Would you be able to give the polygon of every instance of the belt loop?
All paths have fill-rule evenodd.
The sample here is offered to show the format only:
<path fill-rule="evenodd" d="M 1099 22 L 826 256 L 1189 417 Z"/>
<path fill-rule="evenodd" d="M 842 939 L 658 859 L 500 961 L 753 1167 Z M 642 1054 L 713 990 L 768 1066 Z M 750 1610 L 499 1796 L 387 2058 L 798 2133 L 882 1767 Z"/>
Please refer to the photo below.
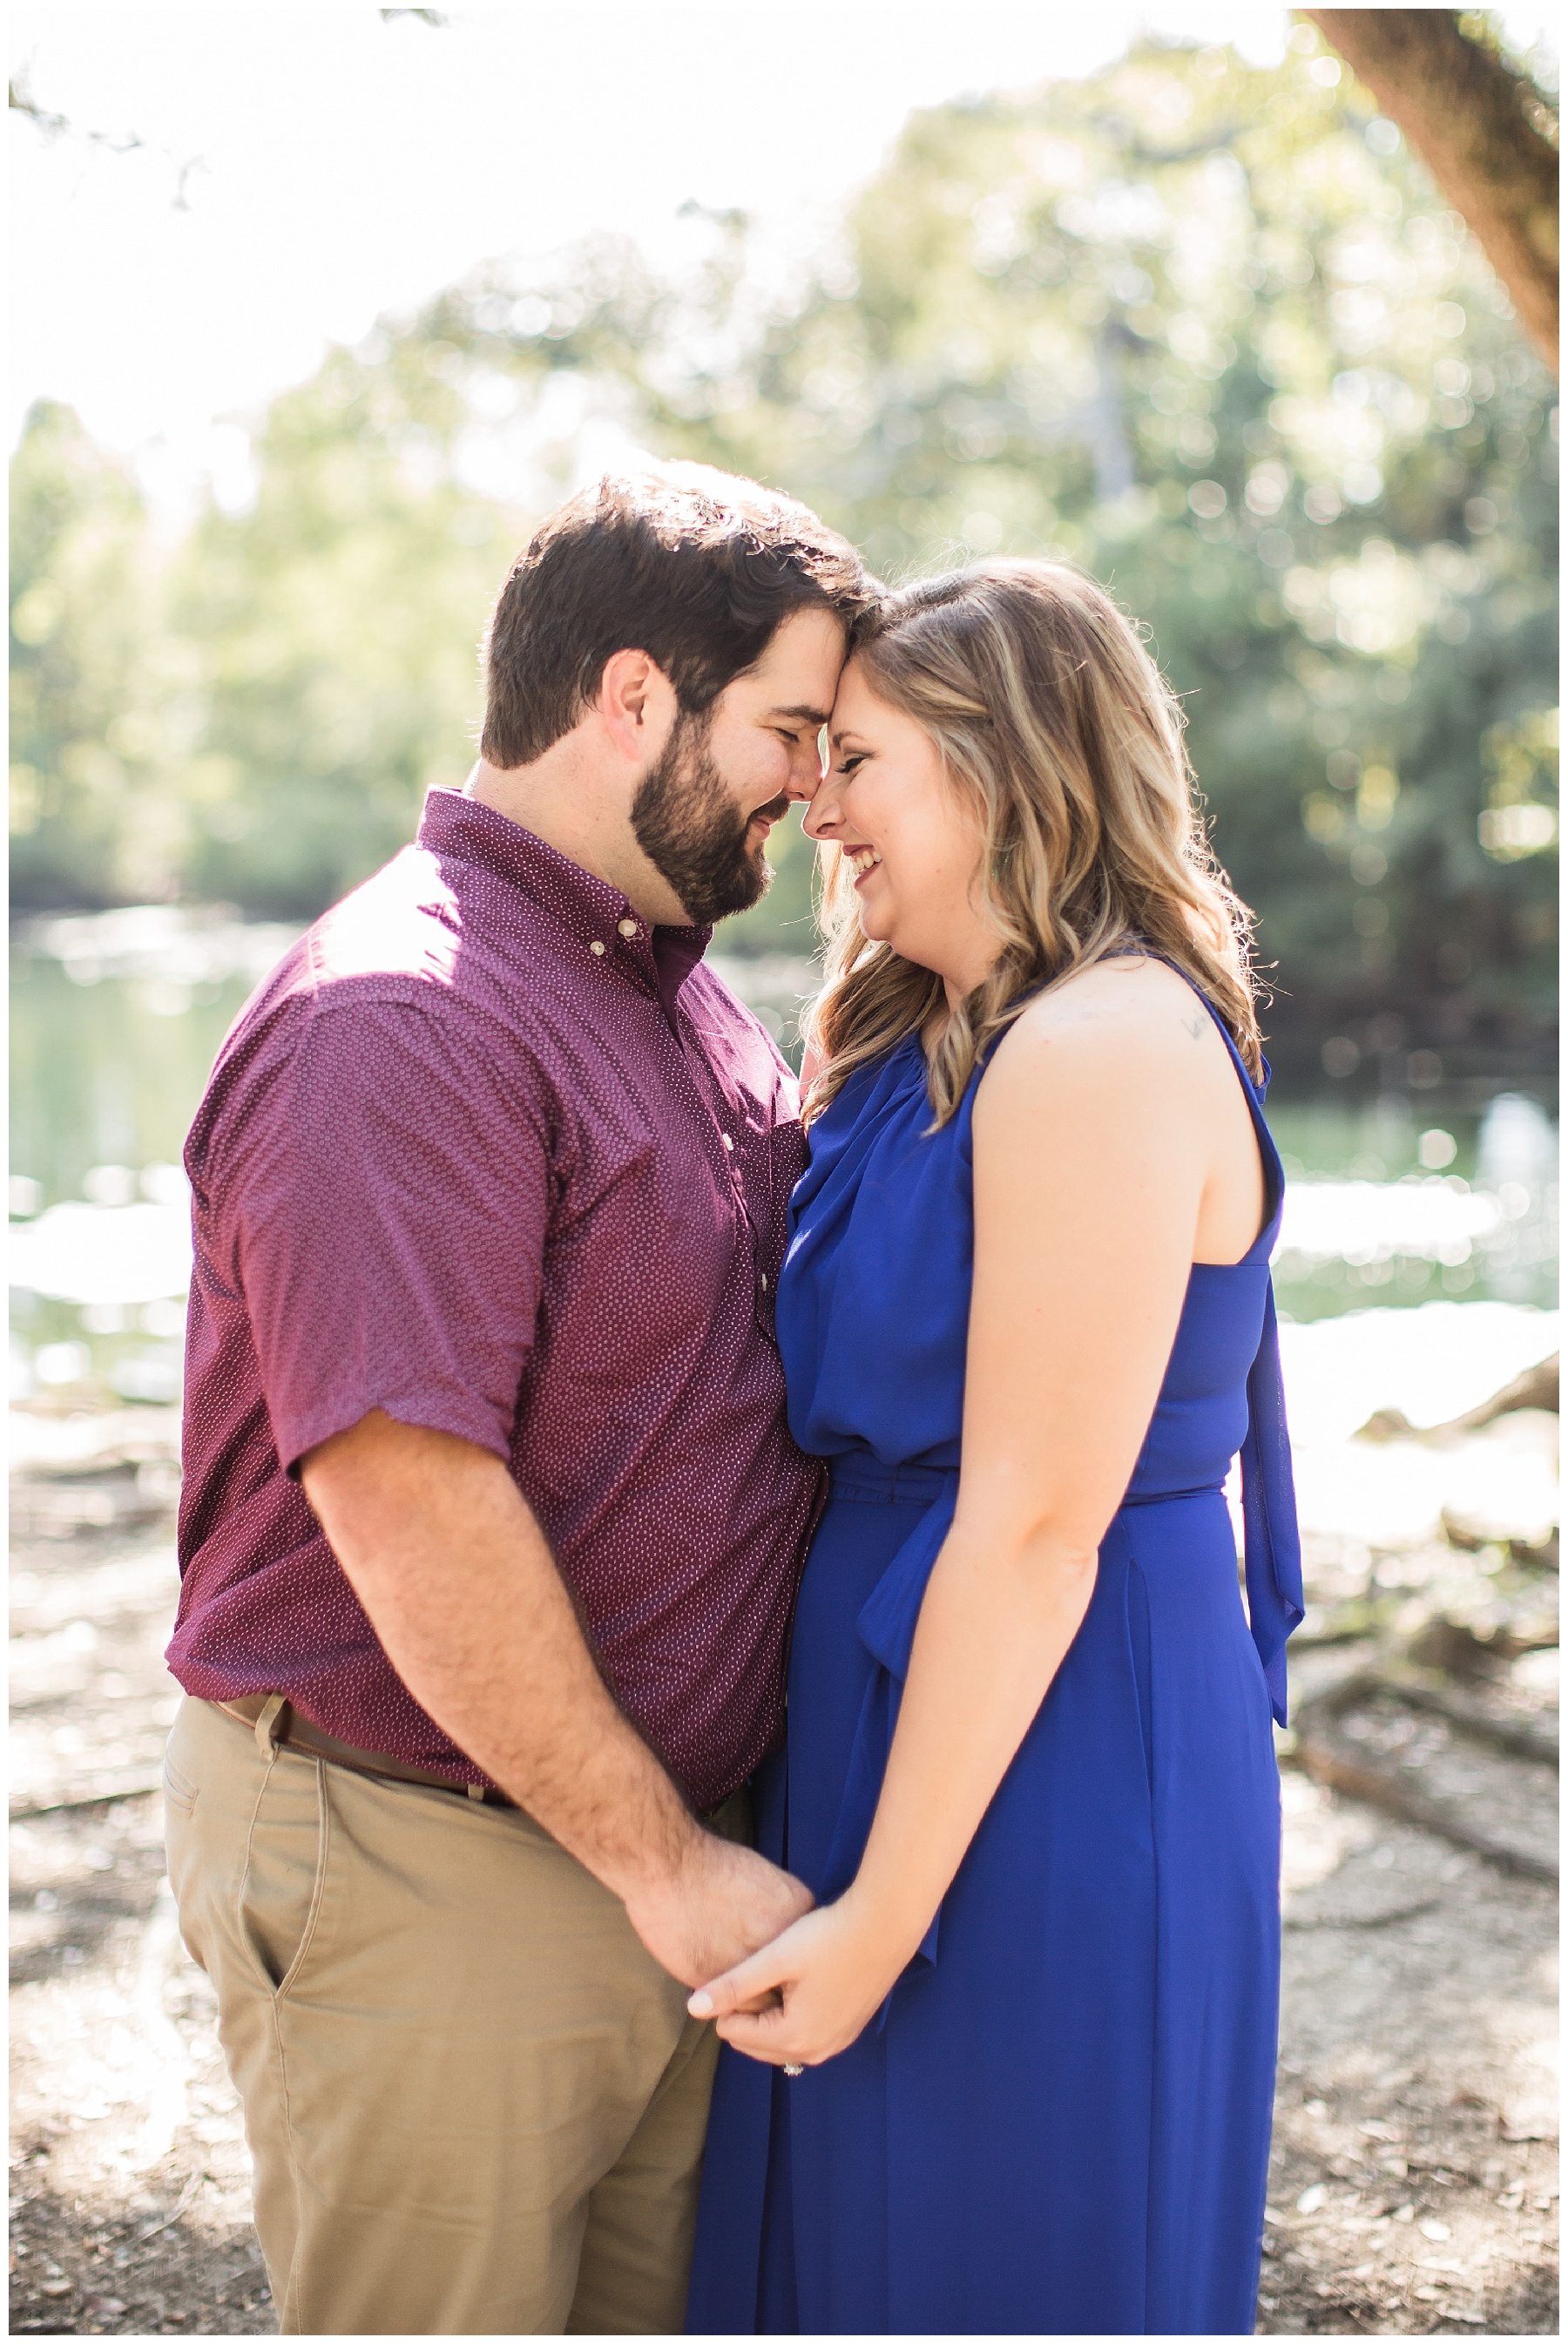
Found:
<path fill-rule="evenodd" d="M 270 1765 L 276 1754 L 275 1731 L 279 1740 L 286 1732 L 286 1719 L 279 1725 L 280 1713 L 288 1707 L 287 1696 L 275 1692 L 268 1696 L 256 1721 L 255 1734 L 258 1753 L 266 1763 Z"/>
<path fill-rule="evenodd" d="M 485 1802 L 486 1794 L 484 1787 L 477 1784 L 470 1783 L 466 1786 L 468 1799 L 481 1803 Z"/>

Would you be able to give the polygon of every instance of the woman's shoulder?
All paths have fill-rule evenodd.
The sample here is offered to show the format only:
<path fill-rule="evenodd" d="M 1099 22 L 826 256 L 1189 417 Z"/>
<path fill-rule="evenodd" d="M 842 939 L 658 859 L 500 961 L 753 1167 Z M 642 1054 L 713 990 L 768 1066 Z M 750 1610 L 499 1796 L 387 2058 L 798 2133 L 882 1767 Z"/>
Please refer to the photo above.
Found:
<path fill-rule="evenodd" d="M 1128 955 L 1094 964 L 1035 996 L 993 1051 L 974 1109 L 982 1127 L 1065 1116 L 1081 1132 L 1097 1121 L 1162 1125 L 1210 1111 L 1235 1077 L 1224 1041 L 1203 997 L 1169 965 L 1147 955 Z"/>
<path fill-rule="evenodd" d="M 997 1053 L 998 1060 L 1013 1045 L 1015 1056 L 1047 1046 L 1054 1056 L 1089 1055 L 1103 1049 L 1161 1052 L 1180 1035 L 1197 1041 L 1214 1029 L 1212 1015 L 1195 988 L 1168 964 L 1147 954 L 1127 954 L 1101 960 L 1064 978 L 1036 995 L 1019 1016 Z"/>

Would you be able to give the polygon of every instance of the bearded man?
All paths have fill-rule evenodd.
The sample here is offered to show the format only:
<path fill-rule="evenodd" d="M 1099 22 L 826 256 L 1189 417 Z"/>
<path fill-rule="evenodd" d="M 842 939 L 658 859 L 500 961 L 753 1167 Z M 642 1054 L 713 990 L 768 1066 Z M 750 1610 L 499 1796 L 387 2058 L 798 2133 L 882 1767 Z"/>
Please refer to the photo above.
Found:
<path fill-rule="evenodd" d="M 818 783 L 818 742 L 866 582 L 853 550 L 789 500 L 697 467 L 599 483 L 544 523 L 502 589 L 488 639 L 482 752 L 464 790 L 430 792 L 416 843 L 316 924 L 247 1006 L 224 1046 L 187 1146 L 196 1243 L 188 1337 L 181 1608 L 168 1661 L 186 1692 L 166 1760 L 169 1864 L 186 1945 L 212 1978 L 255 2163 L 256 2223 L 284 2333 L 666 2332 L 679 2329 L 715 2046 L 684 1994 L 774 1937 L 811 1899 L 749 1846 L 744 1783 L 781 1729 L 784 1650 L 799 1558 L 819 1500 L 817 1471 L 790 1441 L 770 1314 L 802 1145 L 789 1072 L 762 1028 L 702 963 L 713 922 L 761 896 L 768 829 Z"/>

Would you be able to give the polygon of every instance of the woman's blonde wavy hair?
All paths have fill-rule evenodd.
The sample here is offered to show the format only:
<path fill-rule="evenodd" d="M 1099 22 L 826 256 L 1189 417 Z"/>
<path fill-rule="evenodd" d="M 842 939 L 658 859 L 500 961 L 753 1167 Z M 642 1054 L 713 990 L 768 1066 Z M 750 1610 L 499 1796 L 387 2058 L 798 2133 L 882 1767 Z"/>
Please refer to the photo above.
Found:
<path fill-rule="evenodd" d="M 984 828 L 983 905 L 1002 945 L 989 976 L 950 1015 L 930 1056 L 929 1089 L 937 1129 L 956 1113 L 975 1069 L 1032 995 L 1105 958 L 1141 945 L 1177 964 L 1212 1003 L 1255 1077 L 1262 1067 L 1250 952 L 1251 916 L 1215 863 L 1196 809 L 1181 709 L 1128 621 L 1097 583 L 1065 565 L 999 560 L 910 584 L 890 594 L 860 623 L 852 651 L 875 694 L 920 722 L 936 744 L 950 783 L 973 805 Z M 940 978 L 862 935 L 846 858 L 830 844 L 822 850 L 821 923 L 827 940 L 827 977 L 807 1027 L 820 1066 L 805 1103 L 808 1122 L 820 1115 L 854 1071 L 923 1028 L 945 1002 Z"/>

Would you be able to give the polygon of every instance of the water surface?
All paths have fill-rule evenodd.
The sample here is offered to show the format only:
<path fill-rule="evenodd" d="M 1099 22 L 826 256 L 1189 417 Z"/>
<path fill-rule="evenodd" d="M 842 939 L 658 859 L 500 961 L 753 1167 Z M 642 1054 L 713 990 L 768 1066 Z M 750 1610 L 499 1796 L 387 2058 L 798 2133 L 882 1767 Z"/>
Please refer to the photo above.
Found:
<path fill-rule="evenodd" d="M 181 1324 L 181 1148 L 216 1052 L 246 999 L 293 939 L 290 928 L 239 922 L 222 908 L 145 907 L 30 922 L 12 943 L 12 1227 L 22 1230 L 13 1282 L 13 1390 L 24 1395 L 84 1385 L 131 1399 L 166 1399 L 177 1392 Z M 1425 1091 L 1352 1103 L 1340 1095 L 1271 1097 L 1268 1113 L 1292 1184 L 1275 1278 L 1282 1314 L 1297 1320 L 1432 1299 L 1494 1299 L 1549 1308 L 1555 1304 L 1556 1132 L 1543 1098 Z M 816 978 L 810 961 L 775 955 L 754 960 L 719 952 L 717 964 L 792 1056 L 799 1056 L 798 1014 Z M 89 1204 L 93 1214 L 45 1219 L 52 1207 Z"/>

